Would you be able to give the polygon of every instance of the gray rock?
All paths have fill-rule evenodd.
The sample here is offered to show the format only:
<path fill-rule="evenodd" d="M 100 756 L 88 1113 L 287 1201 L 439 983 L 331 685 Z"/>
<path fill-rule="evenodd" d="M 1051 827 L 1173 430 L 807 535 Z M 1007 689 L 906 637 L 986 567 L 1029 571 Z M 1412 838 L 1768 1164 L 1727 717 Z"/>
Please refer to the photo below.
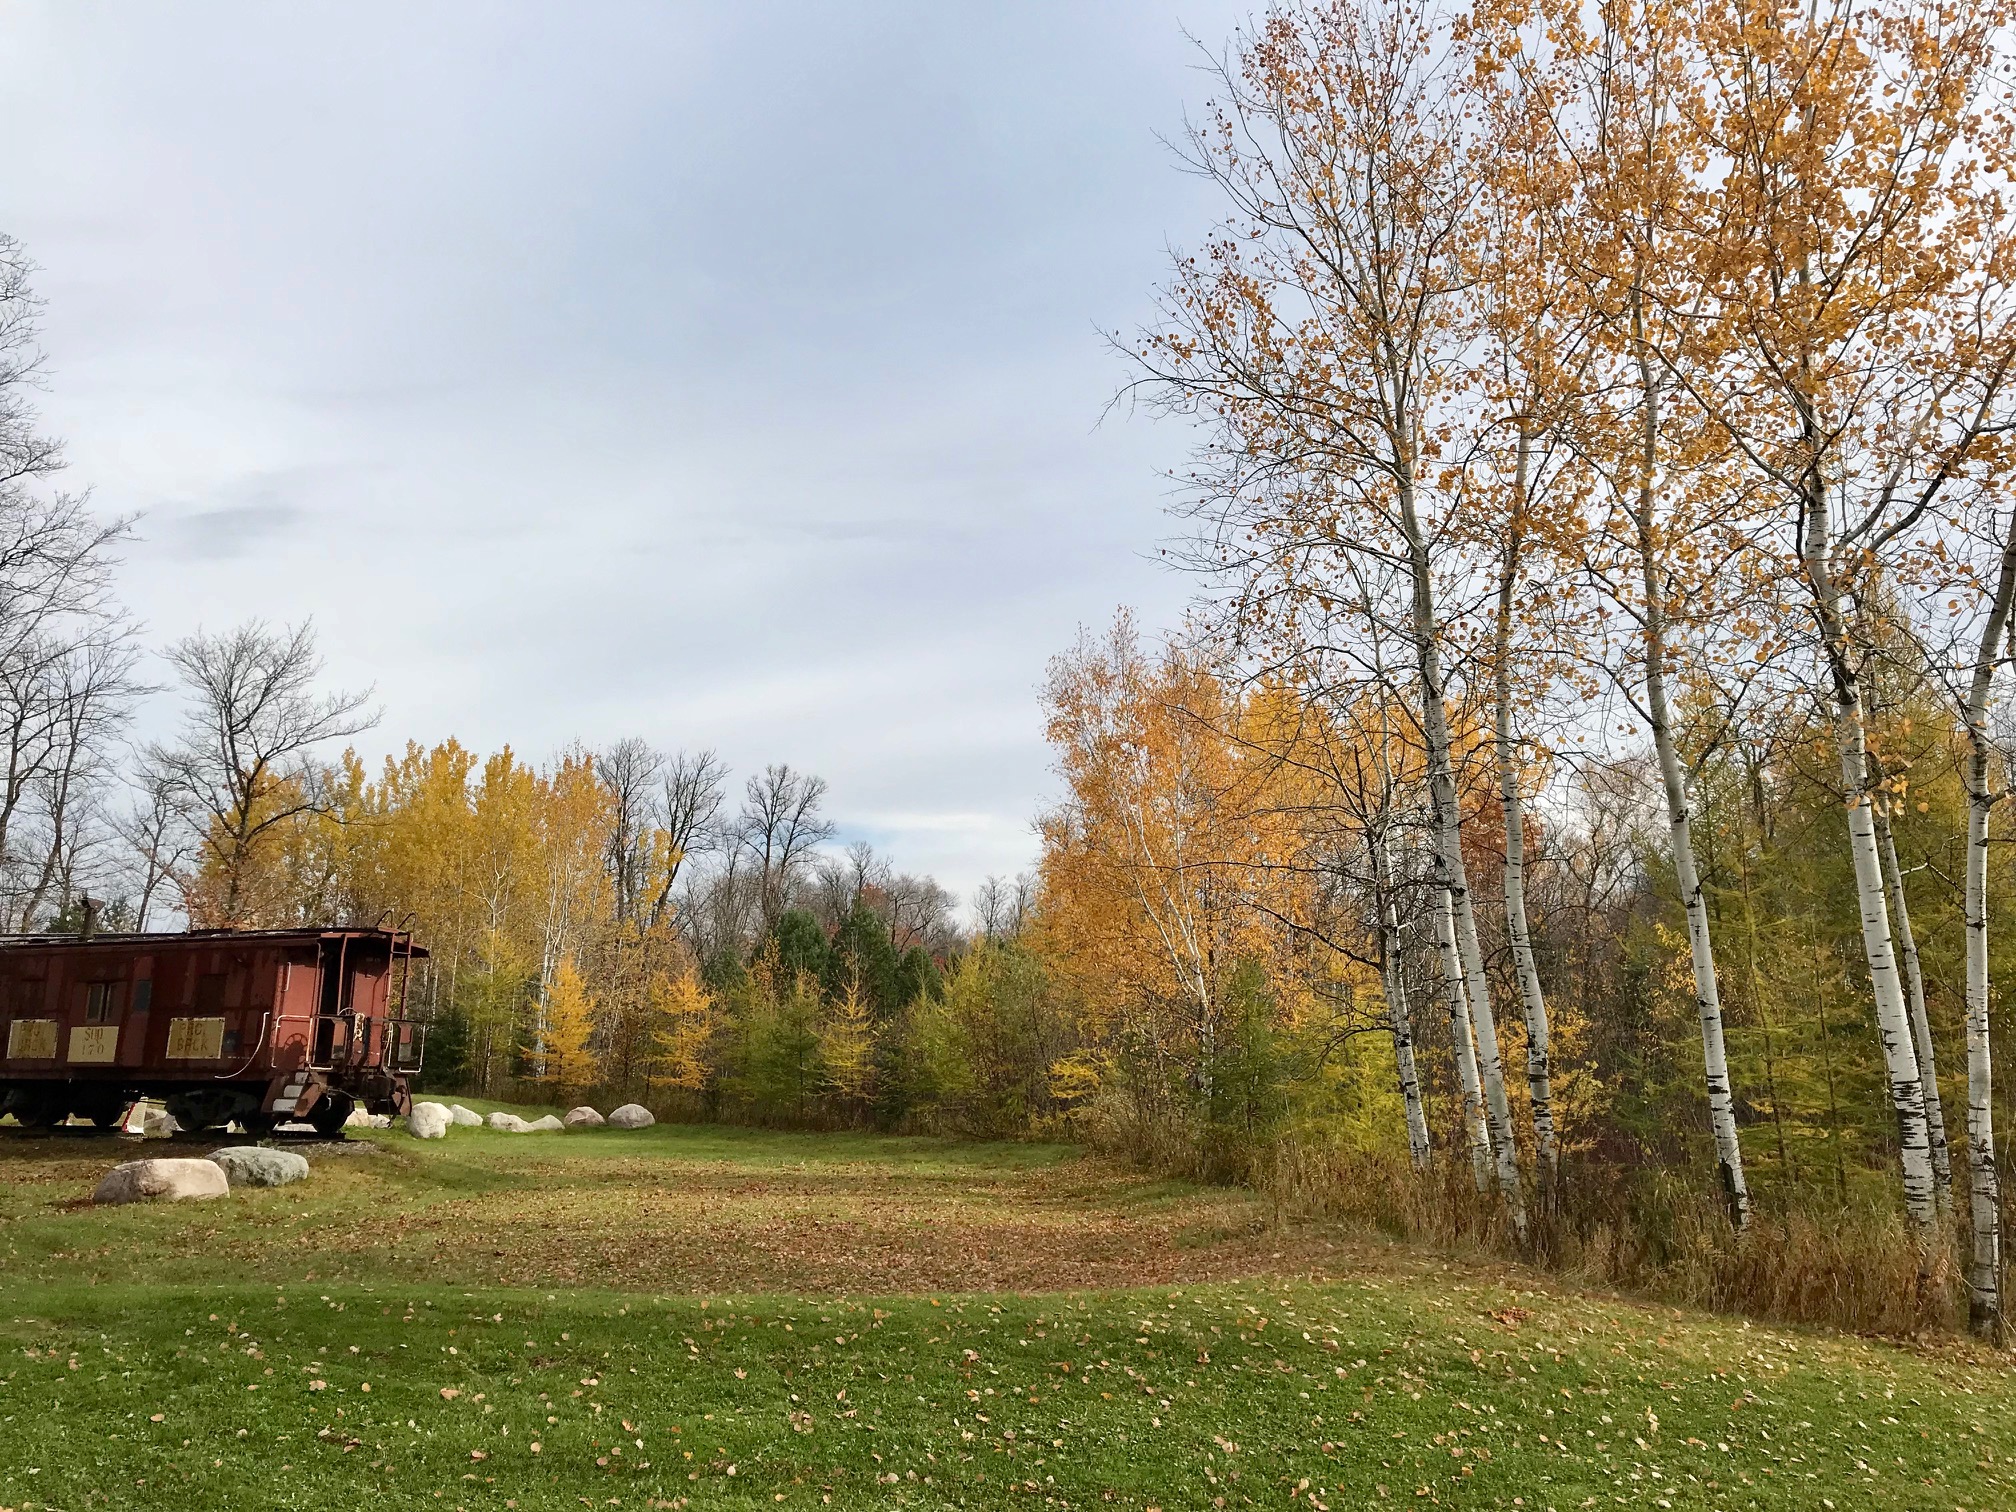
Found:
<path fill-rule="evenodd" d="M 451 1110 L 444 1105 L 428 1101 L 414 1104 L 407 1118 L 407 1129 L 412 1136 L 419 1139 L 439 1139 L 445 1137 L 454 1122 Z"/>
<path fill-rule="evenodd" d="M 251 1146 L 223 1148 L 212 1152 L 208 1158 L 222 1169 L 232 1187 L 252 1186 L 278 1187 L 305 1179 L 310 1173 L 309 1162 L 301 1155 L 292 1151 Z"/>
<path fill-rule="evenodd" d="M 570 1110 L 564 1115 L 563 1122 L 567 1129 L 603 1127 L 606 1121 L 596 1109 L 586 1106 L 580 1106 Z"/>
<path fill-rule="evenodd" d="M 566 1126 L 559 1118 L 549 1114 L 541 1117 L 527 1126 L 528 1132 L 552 1132 L 563 1131 Z"/>
<path fill-rule="evenodd" d="M 489 1114 L 486 1121 L 491 1129 L 505 1132 L 520 1133 L 530 1132 L 530 1125 L 516 1115 L 500 1111 Z"/>
<path fill-rule="evenodd" d="M 652 1126 L 655 1122 L 655 1118 L 648 1109 L 636 1104 L 626 1104 L 612 1111 L 607 1120 L 609 1126 L 619 1129 L 640 1129 Z"/>
<path fill-rule="evenodd" d="M 119 1164 L 102 1179 L 92 1196 L 95 1204 L 117 1204 L 157 1200 L 203 1200 L 228 1196 L 230 1187 L 223 1168 L 209 1159 L 147 1159 Z"/>
<path fill-rule="evenodd" d="M 454 1125 L 462 1127 L 481 1127 L 483 1123 L 482 1116 L 460 1104 L 451 1105 L 450 1111 Z"/>

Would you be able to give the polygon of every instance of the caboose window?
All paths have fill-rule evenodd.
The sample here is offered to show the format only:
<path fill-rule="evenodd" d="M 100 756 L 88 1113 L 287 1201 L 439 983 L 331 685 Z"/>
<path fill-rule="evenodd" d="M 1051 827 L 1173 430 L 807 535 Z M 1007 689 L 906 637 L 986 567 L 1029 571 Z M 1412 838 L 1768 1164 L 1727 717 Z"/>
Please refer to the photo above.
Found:
<path fill-rule="evenodd" d="M 221 973 L 207 973 L 197 977 L 194 1006 L 199 1013 L 215 1013 L 222 1011 L 224 1000 L 225 976 Z"/>
<path fill-rule="evenodd" d="M 86 1025 L 102 1025 L 115 1022 L 117 1017 L 117 984 L 109 982 L 92 982 L 86 986 L 85 1020 Z"/>

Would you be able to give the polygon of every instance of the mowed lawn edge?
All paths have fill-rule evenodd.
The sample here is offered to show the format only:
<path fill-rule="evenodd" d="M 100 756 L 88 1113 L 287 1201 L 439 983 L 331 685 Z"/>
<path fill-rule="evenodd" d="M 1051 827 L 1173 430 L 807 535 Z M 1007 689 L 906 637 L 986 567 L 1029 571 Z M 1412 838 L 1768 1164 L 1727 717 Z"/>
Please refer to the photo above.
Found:
<path fill-rule="evenodd" d="M 1121 1288 L 1076 1288 L 1069 1272 L 1016 1292 L 678 1286 L 512 1285 L 435 1274 L 462 1253 L 508 1248 L 509 1234 L 475 1234 L 410 1275 L 246 1280 L 227 1247 L 174 1243 L 216 1226 L 218 1209 L 77 1210 L 47 1171 L 5 1191 L 5 1245 L 38 1257 L 0 1280 L 0 1508 L 196 1508 L 712 1506 L 1371 1506 L 1388 1502 L 1471 1507 L 1963 1507 L 1973 1512 L 2015 1504 L 2016 1419 L 2005 1359 L 1961 1345 L 1898 1346 L 1662 1308 L 1379 1243 L 1332 1247 L 1326 1273 L 1266 1273 Z M 246 1215 L 272 1224 L 374 1201 L 394 1225 L 440 1201 L 519 1201 L 528 1169 L 557 1200 L 595 1196 L 648 1150 L 711 1174 L 704 1201 L 726 1225 L 771 1199 L 765 1173 L 784 1176 L 793 1205 L 815 1200 L 821 1170 L 835 1175 L 843 1204 L 970 1201 L 1014 1228 L 1027 1204 L 1125 1228 L 1147 1212 L 1184 1246 L 1241 1224 L 1240 1195 L 1122 1177 L 1069 1151 L 811 1136 L 653 1132 L 612 1142 L 484 1134 L 443 1149 L 380 1134 L 394 1154 L 337 1157 L 343 1180 L 247 1196 Z M 41 1246 L 50 1234 L 131 1245 L 132 1267 L 71 1266 Z M 1303 1258 L 1240 1242 L 1235 1258 Z M 173 1280 L 145 1274 L 160 1256 L 175 1258 Z"/>

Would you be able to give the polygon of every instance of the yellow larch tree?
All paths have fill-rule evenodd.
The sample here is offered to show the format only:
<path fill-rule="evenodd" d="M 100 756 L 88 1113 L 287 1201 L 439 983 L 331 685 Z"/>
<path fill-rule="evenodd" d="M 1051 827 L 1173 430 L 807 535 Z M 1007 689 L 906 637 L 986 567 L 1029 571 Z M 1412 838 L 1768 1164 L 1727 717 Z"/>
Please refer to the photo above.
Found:
<path fill-rule="evenodd" d="M 596 1081 L 596 1065 L 591 1046 L 596 1006 L 570 956 L 563 956 L 555 966 L 545 998 L 540 1035 L 528 1051 L 534 1061 L 536 1079 L 565 1090 L 584 1088 Z"/>

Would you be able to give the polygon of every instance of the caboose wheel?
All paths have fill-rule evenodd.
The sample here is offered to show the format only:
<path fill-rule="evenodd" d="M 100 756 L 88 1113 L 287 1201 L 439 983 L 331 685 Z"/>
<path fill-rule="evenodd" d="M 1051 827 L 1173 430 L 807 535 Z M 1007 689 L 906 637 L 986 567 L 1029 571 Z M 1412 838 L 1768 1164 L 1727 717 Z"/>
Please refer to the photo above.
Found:
<path fill-rule="evenodd" d="M 102 1098 L 93 1100 L 89 1103 L 75 1110 L 95 1127 L 101 1130 L 112 1128 L 121 1123 L 131 1103 L 123 1097 L 108 1101 Z"/>
<path fill-rule="evenodd" d="M 221 1099 L 207 1092 L 172 1094 L 165 1101 L 166 1110 L 183 1132 L 197 1134 L 216 1127 L 228 1119 L 228 1104 L 220 1105 Z"/>
<path fill-rule="evenodd" d="M 70 1113 L 65 1100 L 50 1094 L 17 1094 L 10 1110 L 23 1128 L 46 1129 L 62 1123 Z"/>
<path fill-rule="evenodd" d="M 335 1138 L 340 1134 L 354 1106 L 354 1101 L 348 1094 L 332 1091 L 324 1094 L 309 1112 L 308 1121 L 323 1138 Z"/>
<path fill-rule="evenodd" d="M 261 1112 L 254 1112 L 240 1115 L 237 1121 L 249 1137 L 262 1140 L 272 1137 L 278 1126 L 279 1120 L 275 1115 Z"/>

